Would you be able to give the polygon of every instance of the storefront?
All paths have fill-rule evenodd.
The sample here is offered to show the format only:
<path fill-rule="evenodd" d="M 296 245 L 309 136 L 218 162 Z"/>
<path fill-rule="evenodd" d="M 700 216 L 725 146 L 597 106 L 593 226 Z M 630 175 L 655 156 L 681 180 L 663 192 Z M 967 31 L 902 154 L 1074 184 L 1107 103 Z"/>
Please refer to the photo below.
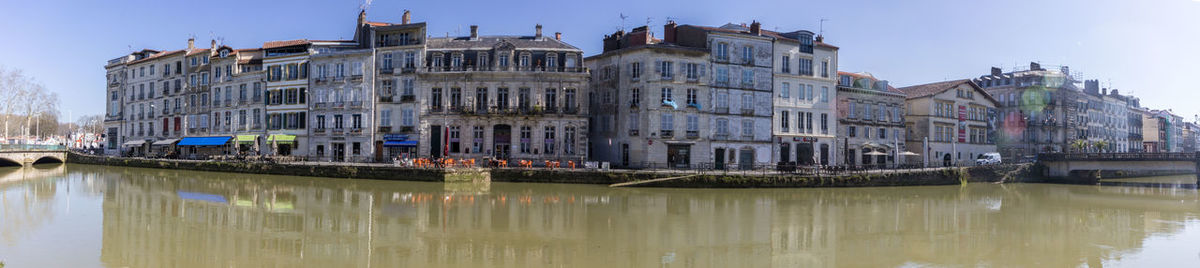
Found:
<path fill-rule="evenodd" d="M 123 155 L 128 156 L 144 156 L 145 154 L 148 143 L 146 140 L 132 140 L 134 141 L 129 141 L 122 144 L 123 151 Z"/>
<path fill-rule="evenodd" d="M 283 156 L 287 156 L 292 154 L 292 150 L 297 147 L 295 135 L 278 134 L 274 134 L 269 136 L 267 140 L 267 144 L 274 148 L 275 155 Z"/>
<path fill-rule="evenodd" d="M 177 148 L 175 145 L 180 139 L 165 139 L 163 140 L 157 141 L 151 144 L 152 151 L 154 152 L 154 156 L 159 157 L 164 157 L 173 156 L 178 154 Z"/>
<path fill-rule="evenodd" d="M 177 144 L 185 157 L 193 159 L 206 159 L 210 156 L 217 155 L 225 155 L 230 154 L 234 151 L 231 142 L 234 138 L 230 136 L 214 136 L 212 137 L 186 137 L 181 139 Z"/>
<path fill-rule="evenodd" d="M 410 158 L 416 157 L 418 141 L 414 139 L 409 139 L 409 135 L 397 134 L 384 135 L 382 146 L 383 153 L 381 154 L 387 158 L 385 159 Z"/>
<path fill-rule="evenodd" d="M 237 135 L 237 148 L 239 153 L 246 154 L 255 154 L 259 151 L 258 140 L 260 136 L 258 135 Z"/>

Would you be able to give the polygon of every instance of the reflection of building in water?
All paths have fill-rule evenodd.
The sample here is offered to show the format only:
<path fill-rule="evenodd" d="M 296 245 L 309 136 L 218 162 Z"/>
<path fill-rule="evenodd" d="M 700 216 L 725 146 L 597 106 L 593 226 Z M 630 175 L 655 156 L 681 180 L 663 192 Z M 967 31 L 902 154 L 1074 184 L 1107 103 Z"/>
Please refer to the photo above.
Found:
<path fill-rule="evenodd" d="M 129 169 L 124 174 L 108 173 L 104 202 L 102 262 L 110 266 L 150 267 L 179 266 L 484 267 L 648 267 L 670 262 L 667 267 L 890 267 L 907 265 L 1052 267 L 1092 265 L 1139 250 L 1148 235 L 1180 231 L 1182 224 L 1168 224 L 1196 217 L 1197 192 L 1164 192 L 1152 189 L 1034 185 L 975 185 L 946 187 L 756 190 L 687 190 L 617 189 L 589 186 L 495 183 L 481 190 L 453 191 L 441 184 L 334 180 L 271 176 L 211 178 L 215 173 Z"/>

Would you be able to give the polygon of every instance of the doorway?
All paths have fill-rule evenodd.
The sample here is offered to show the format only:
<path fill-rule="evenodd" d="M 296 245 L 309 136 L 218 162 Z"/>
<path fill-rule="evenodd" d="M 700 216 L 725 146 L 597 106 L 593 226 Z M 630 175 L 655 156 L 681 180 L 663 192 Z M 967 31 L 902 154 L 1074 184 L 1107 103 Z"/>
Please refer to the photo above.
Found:
<path fill-rule="evenodd" d="M 797 149 L 797 153 L 798 161 L 803 165 L 812 165 L 815 163 L 814 156 L 814 151 L 813 144 L 808 142 L 798 144 Z"/>
<path fill-rule="evenodd" d="M 495 125 L 493 133 L 493 142 L 494 146 L 493 151 L 493 156 L 498 159 L 508 159 L 511 151 L 511 125 L 500 124 L 502 125 Z"/>
<path fill-rule="evenodd" d="M 344 161 L 345 157 L 345 144 L 343 143 L 333 143 L 331 144 L 332 150 L 332 161 L 336 162 L 340 162 Z"/>
<path fill-rule="evenodd" d="M 680 168 L 685 169 L 690 167 L 690 145 L 668 145 L 668 152 L 667 159 L 669 167 L 674 168 Z"/>
<path fill-rule="evenodd" d="M 714 169 L 725 169 L 725 149 L 723 148 L 718 148 L 714 150 Z"/>
<path fill-rule="evenodd" d="M 943 161 L 943 166 L 950 167 L 948 166 L 952 166 L 952 164 L 951 155 L 947 153 L 948 154 L 944 154 Z"/>
<path fill-rule="evenodd" d="M 827 144 L 821 144 L 820 149 L 820 153 L 821 157 L 820 160 L 820 164 L 823 166 L 828 166 L 829 164 L 829 145 Z"/>
<path fill-rule="evenodd" d="M 441 158 L 443 154 L 443 143 L 442 138 L 443 134 L 442 126 L 438 125 L 432 125 L 430 134 L 430 154 L 431 158 L 436 159 Z"/>
<path fill-rule="evenodd" d="M 738 162 L 739 164 L 739 169 L 745 170 L 749 170 L 753 169 L 755 151 L 751 148 L 747 148 L 740 150 Z"/>
<path fill-rule="evenodd" d="M 791 153 L 790 144 L 788 143 L 781 143 L 780 146 L 779 152 L 780 152 L 779 162 L 786 163 L 791 161 L 790 157 Z"/>

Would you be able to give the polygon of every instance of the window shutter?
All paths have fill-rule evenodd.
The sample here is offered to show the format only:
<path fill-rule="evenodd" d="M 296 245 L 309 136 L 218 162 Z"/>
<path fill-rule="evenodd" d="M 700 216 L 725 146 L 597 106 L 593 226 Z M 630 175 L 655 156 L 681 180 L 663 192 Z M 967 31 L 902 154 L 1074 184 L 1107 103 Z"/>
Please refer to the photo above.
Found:
<path fill-rule="evenodd" d="M 698 64 L 699 73 L 699 77 L 705 77 L 706 75 L 706 64 Z"/>
<path fill-rule="evenodd" d="M 657 61 L 656 59 L 654 66 L 656 75 L 657 74 L 662 72 L 661 65 L 661 61 Z"/>

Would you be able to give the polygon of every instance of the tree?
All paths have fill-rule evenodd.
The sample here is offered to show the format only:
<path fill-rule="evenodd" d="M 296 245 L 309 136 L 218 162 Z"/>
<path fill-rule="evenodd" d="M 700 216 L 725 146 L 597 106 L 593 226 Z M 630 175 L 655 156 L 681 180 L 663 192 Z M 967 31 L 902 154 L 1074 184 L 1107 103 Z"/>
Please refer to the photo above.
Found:
<path fill-rule="evenodd" d="M 1076 140 L 1072 142 L 1071 147 L 1075 149 L 1076 152 L 1085 152 L 1085 150 L 1090 145 L 1084 140 Z"/>
<path fill-rule="evenodd" d="M 87 115 L 81 117 L 76 121 L 76 125 L 81 128 L 81 131 L 91 133 L 103 133 L 103 117 L 99 115 Z"/>
<path fill-rule="evenodd" d="M 1108 145 L 1108 142 L 1101 140 L 1093 143 L 1093 146 L 1100 152 L 1104 152 Z"/>

